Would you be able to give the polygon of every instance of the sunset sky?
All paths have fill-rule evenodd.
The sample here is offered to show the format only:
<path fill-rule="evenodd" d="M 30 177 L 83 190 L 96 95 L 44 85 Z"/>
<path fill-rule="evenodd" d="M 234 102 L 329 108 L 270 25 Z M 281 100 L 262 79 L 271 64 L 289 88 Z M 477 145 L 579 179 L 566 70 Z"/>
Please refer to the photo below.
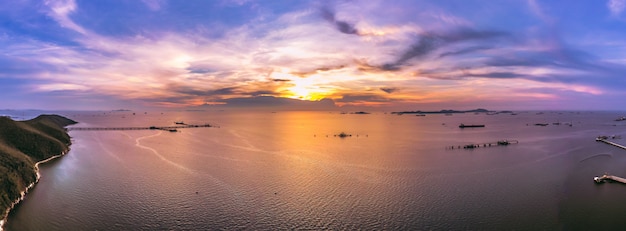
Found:
<path fill-rule="evenodd" d="M 517 0 L 486 1 L 462 0 L 423 1 L 409 0 L 280 1 L 276 0 L 196 0 L 174 1 L 159 0 L 105 1 L 80 0 L 4 1 L 0 7 L 0 109 L 69 109 L 73 110 L 222 108 L 227 107 L 276 107 L 306 109 L 353 108 L 379 110 L 417 110 L 485 108 L 503 110 L 626 110 L 626 0 L 561 1 Z"/>

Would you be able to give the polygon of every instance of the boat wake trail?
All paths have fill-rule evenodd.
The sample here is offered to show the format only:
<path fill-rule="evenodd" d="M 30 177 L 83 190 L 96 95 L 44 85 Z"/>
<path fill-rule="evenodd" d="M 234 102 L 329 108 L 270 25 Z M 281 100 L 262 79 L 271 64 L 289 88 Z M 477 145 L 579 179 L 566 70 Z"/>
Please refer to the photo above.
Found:
<path fill-rule="evenodd" d="M 116 155 L 107 148 L 106 147 L 103 143 L 99 136 L 95 135 L 93 135 L 94 140 L 97 142 L 100 148 L 101 149 L 109 156 L 111 157 L 121 164 L 126 168 L 128 168 L 125 164 L 125 163 L 120 157 Z"/>
<path fill-rule="evenodd" d="M 185 172 L 192 174 L 197 174 L 197 172 L 184 166 L 174 162 L 166 158 L 162 155 L 156 150 L 150 147 L 142 145 L 140 142 L 141 142 L 141 140 L 154 137 L 159 136 L 164 132 L 160 131 L 157 133 L 152 135 L 140 137 L 135 139 L 135 146 L 150 151 L 160 159 L 165 162 Z"/>
<path fill-rule="evenodd" d="M 172 161 L 168 159 L 162 155 L 155 149 L 141 144 L 142 140 L 162 135 L 163 131 L 159 131 L 155 134 L 141 137 L 135 139 L 135 146 L 147 150 L 151 152 L 164 162 L 177 168 L 182 171 L 191 175 L 200 177 L 203 179 L 209 179 L 217 185 L 229 191 L 231 195 L 238 196 L 232 200 L 238 200 L 240 194 L 237 190 L 230 185 L 209 174 L 197 171 L 186 167 L 182 165 Z"/>
<path fill-rule="evenodd" d="M 581 163 L 594 158 L 597 157 L 607 157 L 611 158 L 612 156 L 611 154 L 607 153 L 602 153 L 594 155 L 593 155 L 583 159 L 578 162 Z"/>

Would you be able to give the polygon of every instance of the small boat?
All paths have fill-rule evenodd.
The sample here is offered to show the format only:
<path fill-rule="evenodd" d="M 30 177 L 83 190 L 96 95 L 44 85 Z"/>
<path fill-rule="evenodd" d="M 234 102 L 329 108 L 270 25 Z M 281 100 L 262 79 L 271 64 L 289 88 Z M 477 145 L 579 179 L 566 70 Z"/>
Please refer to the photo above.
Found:
<path fill-rule="evenodd" d="M 501 145 L 508 145 L 511 143 L 507 140 L 501 140 L 496 142 L 498 143 L 496 144 Z"/>
<path fill-rule="evenodd" d="M 185 125 L 186 124 L 182 121 L 176 121 L 175 124 L 181 125 Z"/>
<path fill-rule="evenodd" d="M 480 127 L 485 127 L 485 125 L 479 124 L 475 124 L 469 125 L 461 124 L 460 123 L 459 128 L 465 128 Z"/>
<path fill-rule="evenodd" d="M 599 184 L 600 183 L 604 183 L 604 179 L 601 177 L 595 176 L 593 179 L 595 183 Z"/>
<path fill-rule="evenodd" d="M 427 115 L 424 114 L 416 114 L 415 116 L 423 117 Z"/>
<path fill-rule="evenodd" d="M 169 132 L 177 132 L 177 129 L 168 129 Z"/>
<path fill-rule="evenodd" d="M 617 119 L 614 120 L 617 121 L 625 121 L 626 119 L 626 117 L 621 117 Z"/>
<path fill-rule="evenodd" d="M 537 126 L 547 126 L 550 124 L 546 123 L 537 123 L 533 125 Z"/>
<path fill-rule="evenodd" d="M 349 137 L 353 136 L 350 134 L 344 133 L 346 132 L 342 132 L 339 134 L 334 136 L 340 137 L 341 138 Z"/>

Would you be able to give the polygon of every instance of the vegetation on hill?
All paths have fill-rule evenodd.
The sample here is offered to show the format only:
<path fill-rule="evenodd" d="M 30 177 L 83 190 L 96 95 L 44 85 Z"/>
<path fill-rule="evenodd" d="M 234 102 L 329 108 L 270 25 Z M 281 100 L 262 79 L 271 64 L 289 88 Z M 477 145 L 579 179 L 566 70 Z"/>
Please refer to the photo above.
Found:
<path fill-rule="evenodd" d="M 71 139 L 63 127 L 76 123 L 75 121 L 56 115 L 41 115 L 36 118 L 26 121 L 14 121 L 8 117 L 0 117 L 0 214 L 4 220 L 7 210 L 12 206 L 15 201 L 21 198 L 21 193 L 31 184 L 36 182 L 37 178 L 37 170 L 35 166 L 36 163 L 54 156 L 68 152 Z"/>

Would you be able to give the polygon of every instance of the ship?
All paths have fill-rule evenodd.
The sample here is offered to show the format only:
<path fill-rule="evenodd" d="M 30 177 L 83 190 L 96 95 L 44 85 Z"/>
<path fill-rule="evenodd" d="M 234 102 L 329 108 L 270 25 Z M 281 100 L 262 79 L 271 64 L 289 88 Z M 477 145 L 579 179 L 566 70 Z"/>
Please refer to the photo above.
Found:
<path fill-rule="evenodd" d="M 460 123 L 459 128 L 466 128 L 481 127 L 485 127 L 485 125 L 479 124 L 473 124 L 469 125 L 461 124 Z"/>

